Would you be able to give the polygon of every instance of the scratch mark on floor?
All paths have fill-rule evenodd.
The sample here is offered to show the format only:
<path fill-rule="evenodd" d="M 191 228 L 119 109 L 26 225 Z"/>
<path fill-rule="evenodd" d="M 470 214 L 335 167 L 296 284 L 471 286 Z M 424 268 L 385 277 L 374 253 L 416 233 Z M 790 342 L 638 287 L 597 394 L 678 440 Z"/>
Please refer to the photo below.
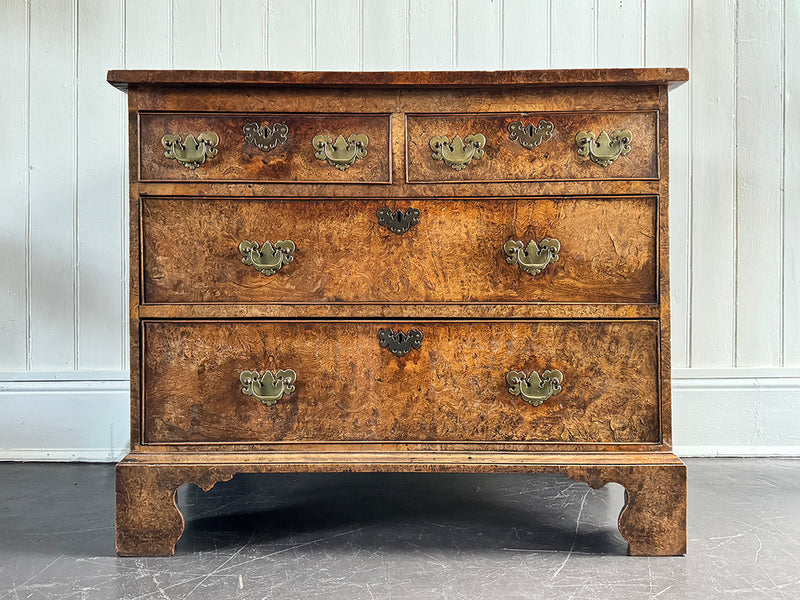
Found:
<path fill-rule="evenodd" d="M 25 587 L 29 583 L 37 577 L 41 575 L 61 559 L 65 555 L 61 554 L 59 556 L 39 571 L 27 579 L 26 581 L 19 585 L 14 587 L 14 588 L 4 595 L 0 597 L 0 600 L 2 600 L 13 594 L 17 596 L 17 592 Z"/>
<path fill-rule="evenodd" d="M 567 555 L 562 563 L 552 576 L 551 580 L 555 579 L 567 563 L 574 550 L 577 540 L 578 531 L 580 526 L 580 522 L 586 499 L 590 491 L 586 491 L 582 499 L 577 519 L 577 521 L 572 544 Z"/>

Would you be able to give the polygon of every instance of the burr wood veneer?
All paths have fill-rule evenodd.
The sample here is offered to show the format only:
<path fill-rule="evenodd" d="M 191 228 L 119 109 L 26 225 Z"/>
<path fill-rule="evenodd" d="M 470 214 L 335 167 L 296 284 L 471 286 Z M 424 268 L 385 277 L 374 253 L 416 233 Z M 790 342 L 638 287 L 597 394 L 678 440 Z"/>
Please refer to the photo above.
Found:
<path fill-rule="evenodd" d="M 131 453 L 117 466 L 117 550 L 120 555 L 170 555 L 184 527 L 174 494 L 184 482 L 207 489 L 237 473 L 309 471 L 560 472 L 594 487 L 617 481 L 628 492 L 619 525 L 633 555 L 681 555 L 686 547 L 686 468 L 671 451 L 669 326 L 667 89 L 689 77 L 683 68 L 469 73 L 314 73 L 163 71 L 110 71 L 109 82 L 128 92 L 130 145 Z"/>

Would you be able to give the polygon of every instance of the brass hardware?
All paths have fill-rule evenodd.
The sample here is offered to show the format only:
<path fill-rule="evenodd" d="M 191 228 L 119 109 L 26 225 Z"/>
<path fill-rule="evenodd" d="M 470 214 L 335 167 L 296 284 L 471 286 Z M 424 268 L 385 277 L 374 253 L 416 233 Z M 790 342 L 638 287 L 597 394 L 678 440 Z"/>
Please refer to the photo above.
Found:
<path fill-rule="evenodd" d="M 523 271 L 535 276 L 540 272 L 549 264 L 558 260 L 558 252 L 560 251 L 561 245 L 557 239 L 551 238 L 545 238 L 538 244 L 532 239 L 525 248 L 523 242 L 514 240 L 508 240 L 503 247 L 504 253 L 507 255 L 506 260 L 511 265 L 517 264 Z"/>
<path fill-rule="evenodd" d="M 509 371 L 506 376 L 507 384 L 510 386 L 508 390 L 511 395 L 516 396 L 521 396 L 523 400 L 529 403 L 533 406 L 539 406 L 547 399 L 560 393 L 562 389 L 563 374 L 557 370 L 547 370 L 542 373 L 541 378 L 535 370 L 528 378 L 523 371 Z"/>
<path fill-rule="evenodd" d="M 367 153 L 367 148 L 369 141 L 367 136 L 363 134 L 352 134 L 347 140 L 340 134 L 334 142 L 330 136 L 324 135 L 318 135 L 313 138 L 312 145 L 315 151 L 315 157 L 320 160 L 327 160 L 328 163 L 338 169 L 343 171 L 349 168 L 356 160 L 364 157 Z"/>
<path fill-rule="evenodd" d="M 446 136 L 435 136 L 431 138 L 430 143 L 431 150 L 433 151 L 432 157 L 436 160 L 442 160 L 447 165 L 458 171 L 462 170 L 471 163 L 472 159 L 480 159 L 484 154 L 484 150 L 486 143 L 486 138 L 482 133 L 468 135 L 463 139 L 458 135 L 454 136 L 452 144 Z"/>
<path fill-rule="evenodd" d="M 413 208 L 408 208 L 405 212 L 399 209 L 393 212 L 390 208 L 384 207 L 377 210 L 378 224 L 385 227 L 396 234 L 402 234 L 418 224 L 421 213 L 419 209 Z"/>
<path fill-rule="evenodd" d="M 243 257 L 242 261 L 245 265 L 252 266 L 264 275 L 269 276 L 280 270 L 282 266 L 287 265 L 294 260 L 293 254 L 296 248 L 295 242 L 289 240 L 282 240 L 275 243 L 274 246 L 267 240 L 259 250 L 259 243 L 252 241 L 242 241 L 239 246 L 239 251 Z"/>
<path fill-rule="evenodd" d="M 251 142 L 257 147 L 264 152 L 269 152 L 287 140 L 288 136 L 288 128 L 285 124 L 275 122 L 270 131 L 269 125 L 265 124 L 263 128 L 259 128 L 258 123 L 254 122 L 245 125 L 243 128 L 245 143 Z"/>
<path fill-rule="evenodd" d="M 554 129 L 553 123 L 545 120 L 540 120 L 536 126 L 531 123 L 525 126 L 522 121 L 516 121 L 509 124 L 508 129 L 510 133 L 509 139 L 512 141 L 517 141 L 524 147 L 530 150 L 534 149 L 544 142 L 549 140 L 552 136 Z"/>
<path fill-rule="evenodd" d="M 401 357 L 406 355 L 413 349 L 420 349 L 423 337 L 422 333 L 416 329 L 410 329 L 407 335 L 401 331 L 396 333 L 391 329 L 380 329 L 378 333 L 380 348 L 388 348 L 396 356 Z"/>
<path fill-rule="evenodd" d="M 268 369 L 262 377 L 258 371 L 242 371 L 239 378 L 242 385 L 242 394 L 251 395 L 267 406 L 273 406 L 285 394 L 290 395 L 295 389 L 294 384 L 297 378 L 296 372 L 291 369 L 277 370 L 274 376 Z"/>
<path fill-rule="evenodd" d="M 181 135 L 166 134 L 161 138 L 161 142 L 166 151 L 165 157 L 177 160 L 182 165 L 193 170 L 204 163 L 206 159 L 214 158 L 218 154 L 217 146 L 219 142 L 219 135 L 213 132 L 203 132 L 198 135 L 197 139 L 191 134 L 187 135 L 185 141 L 181 141 Z"/>
<path fill-rule="evenodd" d="M 577 154 L 584 157 L 588 156 L 592 161 L 604 167 L 608 166 L 617 158 L 628 154 L 631 149 L 630 145 L 632 137 L 631 131 L 626 129 L 613 131 L 610 136 L 603 130 L 595 142 L 595 133 L 582 131 L 577 134 L 575 139 L 578 147 Z"/>

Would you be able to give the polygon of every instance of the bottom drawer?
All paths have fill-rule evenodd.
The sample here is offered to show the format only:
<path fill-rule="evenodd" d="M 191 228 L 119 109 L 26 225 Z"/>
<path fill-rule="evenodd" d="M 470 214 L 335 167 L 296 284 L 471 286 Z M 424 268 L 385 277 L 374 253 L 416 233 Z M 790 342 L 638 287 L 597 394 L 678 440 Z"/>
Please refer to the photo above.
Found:
<path fill-rule="evenodd" d="M 627 443 L 659 443 L 660 437 L 658 386 L 658 325 L 657 321 L 349 322 L 238 322 L 152 321 L 143 323 L 143 442 L 160 444 L 244 442 L 361 441 L 465 441 Z M 519 382 L 521 372 L 530 377 L 533 371 L 546 379 Z M 396 334 L 414 329 L 422 335 L 407 339 Z M 291 388 L 287 369 L 297 373 Z M 282 378 L 271 378 L 283 369 Z"/>

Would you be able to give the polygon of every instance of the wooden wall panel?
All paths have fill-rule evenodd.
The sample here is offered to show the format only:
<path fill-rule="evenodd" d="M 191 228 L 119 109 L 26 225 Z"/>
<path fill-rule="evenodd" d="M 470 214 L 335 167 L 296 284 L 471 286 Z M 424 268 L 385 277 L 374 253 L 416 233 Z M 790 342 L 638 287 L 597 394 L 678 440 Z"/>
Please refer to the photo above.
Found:
<path fill-rule="evenodd" d="M 313 22 L 312 0 L 269 0 L 267 22 L 268 31 L 267 36 L 267 68 L 274 70 L 308 70 L 313 68 Z"/>
<path fill-rule="evenodd" d="M 800 367 L 800 162 L 794 152 L 793 144 L 788 143 L 792 138 L 784 134 L 783 161 L 784 176 L 783 191 L 782 253 L 783 257 L 783 297 L 782 366 Z M 784 105 L 782 113 L 785 117 L 784 132 L 793 132 L 800 131 L 800 34 L 800 3 L 790 0 L 785 2 L 785 20 L 782 30 L 785 53 Z"/>
<path fill-rule="evenodd" d="M 124 4 L 125 9 L 124 32 L 124 54 L 125 68 L 132 69 L 143 69 L 147 68 L 162 69 L 172 68 L 172 7 L 170 3 L 163 0 L 127 0 Z"/>
<path fill-rule="evenodd" d="M 781 190 L 784 124 L 782 106 L 782 36 L 775 33 L 781 30 L 781 8 L 779 3 L 756 0 L 740 0 L 737 4 L 736 91 L 736 162 L 737 184 L 736 211 L 736 331 L 735 366 L 752 366 L 779 364 L 781 356 L 782 249 L 781 244 Z"/>
<path fill-rule="evenodd" d="M 219 3 L 220 15 L 219 19 L 220 35 L 220 68 L 225 69 L 259 70 L 266 68 L 267 38 L 267 27 L 266 0 L 233 0 Z"/>
<path fill-rule="evenodd" d="M 550 7 L 551 68 L 583 68 L 601 66 L 597 64 L 596 27 L 595 0 L 574 0 L 569 2 L 552 1 Z"/>
<path fill-rule="evenodd" d="M 3 175 L 0 179 L 0 197 L 3 207 L 3 214 L 0 220 L 0 286 L 3 292 L 0 299 L 0 370 L 25 370 L 28 366 L 28 301 L 27 297 L 28 187 L 29 162 L 27 138 L 28 130 L 28 29 L 30 4 L 22 0 L 5 2 L 6 14 L 0 17 L 0 71 L 3 75 L 0 112 L 0 131 L 4 132 L 5 143 L 0 144 L 0 162 L 3 166 Z"/>
<path fill-rule="evenodd" d="M 691 268 L 692 272 L 691 307 L 692 320 L 690 365 L 703 367 L 732 366 L 734 357 L 736 249 L 735 231 L 736 191 L 735 30 L 735 12 L 731 3 L 693 2 L 692 27 L 692 61 L 689 73 L 693 80 L 691 100 L 692 123 L 697 125 L 691 138 L 692 168 L 691 172 L 692 192 Z"/>
<path fill-rule="evenodd" d="M 454 68 L 454 0 L 409 0 L 409 6 L 409 69 L 416 70 L 448 70 Z"/>
<path fill-rule="evenodd" d="M 544 69 L 550 66 L 550 47 L 551 42 L 550 27 L 550 0 L 504 0 L 501 16 L 502 20 L 502 69 Z"/>
<path fill-rule="evenodd" d="M 644 56 L 643 45 L 645 31 L 644 22 L 644 0 L 598 0 L 597 7 L 597 64 L 612 67 L 639 67 L 643 65 Z M 672 12 L 679 14 L 673 7 Z"/>
<path fill-rule="evenodd" d="M 116 369 L 120 367 L 127 335 L 121 327 L 127 311 L 123 311 L 123 263 L 121 257 L 127 255 L 119 225 L 128 209 L 125 200 L 127 188 L 122 176 L 125 170 L 127 129 L 120 116 L 125 113 L 125 99 L 102 80 L 110 64 L 123 65 L 122 27 L 124 15 L 120 4 L 103 0 L 82 0 L 77 22 L 77 170 L 76 174 L 77 258 L 77 304 L 76 308 L 77 344 L 77 368 L 101 368 Z"/>
<path fill-rule="evenodd" d="M 407 41 L 408 21 L 407 0 L 383 0 L 376 2 L 368 0 L 362 4 L 362 34 L 363 54 L 362 59 L 363 69 L 371 71 L 396 70 L 407 69 L 408 49 Z"/>
<path fill-rule="evenodd" d="M 314 46 L 315 54 L 314 68 L 318 70 L 331 70 L 354 71 L 361 70 L 361 0 L 315 0 L 314 4 L 315 10 L 314 21 L 317 25 L 314 30 L 315 40 Z"/>
<path fill-rule="evenodd" d="M 30 9 L 30 63 L 29 82 L 30 90 L 28 146 L 30 154 L 29 175 L 29 277 L 30 347 L 29 366 L 33 369 L 57 368 L 70 370 L 76 368 L 76 232 L 75 205 L 77 157 L 76 136 L 76 25 L 77 7 L 75 2 L 50 2 L 46 0 L 33 0 Z"/>
<path fill-rule="evenodd" d="M 219 37 L 220 33 L 219 10 L 219 0 L 172 0 L 172 30 L 171 34 L 172 48 L 172 67 L 178 69 L 212 69 L 220 67 Z"/>
<path fill-rule="evenodd" d="M 484 0 L 459 0 L 456 7 L 455 68 L 461 70 L 495 70 L 501 67 L 501 47 L 502 38 L 500 34 L 501 10 L 501 2 L 488 2 Z"/>

